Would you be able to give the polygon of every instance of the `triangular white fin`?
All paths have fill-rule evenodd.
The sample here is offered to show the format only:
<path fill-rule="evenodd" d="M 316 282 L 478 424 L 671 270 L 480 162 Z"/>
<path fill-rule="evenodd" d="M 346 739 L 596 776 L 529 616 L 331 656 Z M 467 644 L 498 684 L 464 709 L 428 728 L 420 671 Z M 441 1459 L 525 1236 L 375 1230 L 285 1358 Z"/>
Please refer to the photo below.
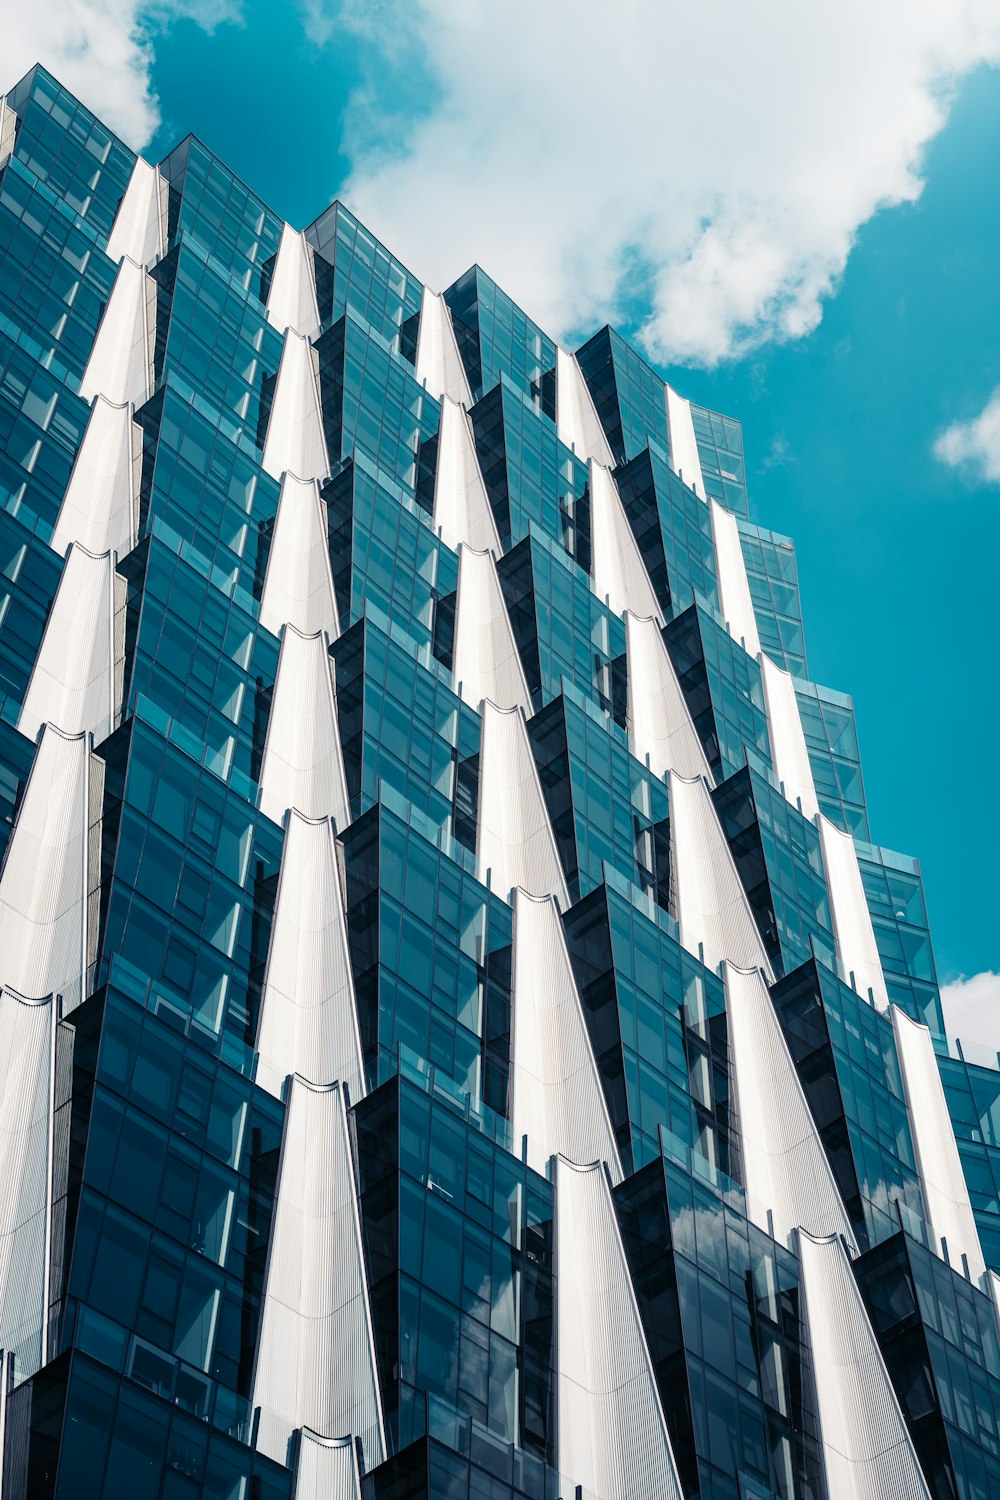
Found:
<path fill-rule="evenodd" d="M 280 823 L 288 809 L 295 808 L 309 819 L 333 817 L 339 830 L 349 821 L 348 798 L 333 687 L 329 642 L 325 631 L 306 637 L 289 625 L 284 627 L 260 777 L 260 806 L 265 815 Z"/>
<path fill-rule="evenodd" d="M 323 480 L 331 472 L 320 404 L 318 368 L 314 351 L 308 340 L 289 329 L 285 337 L 271 408 L 261 464 L 265 472 L 279 480 L 286 471 L 304 480 Z"/>
<path fill-rule="evenodd" d="M 490 869 L 493 889 L 506 900 L 515 885 L 535 896 L 555 895 L 562 910 L 568 909 L 569 896 L 522 711 L 515 709 L 503 711 L 487 700 L 482 709 L 477 860 L 482 881 Z"/>
<path fill-rule="evenodd" d="M 324 630 L 335 640 L 339 630 L 329 549 L 326 506 L 321 499 L 316 481 L 304 481 L 287 472 L 283 477 L 260 604 L 260 622 L 267 629 L 278 635 L 283 624 L 290 624 L 305 635 Z"/>
<path fill-rule="evenodd" d="M 530 717 L 532 705 L 520 656 L 518 652 L 493 556 L 461 545 L 459 549 L 459 570 L 454 639 L 453 676 L 460 685 L 463 700 L 478 710 L 480 703 L 487 698 L 503 709 L 519 707 Z"/>

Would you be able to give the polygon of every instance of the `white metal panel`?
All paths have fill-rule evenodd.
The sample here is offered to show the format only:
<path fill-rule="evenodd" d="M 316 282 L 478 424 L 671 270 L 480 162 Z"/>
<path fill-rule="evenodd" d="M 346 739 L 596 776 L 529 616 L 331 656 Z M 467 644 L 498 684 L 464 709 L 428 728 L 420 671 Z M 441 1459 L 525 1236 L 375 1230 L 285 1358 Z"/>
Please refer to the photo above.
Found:
<path fill-rule="evenodd" d="M 525 719 L 520 709 L 501 710 L 486 699 L 482 709 L 477 860 L 481 881 L 490 869 L 492 888 L 506 900 L 513 887 L 519 887 L 535 896 L 555 895 L 563 911 L 569 906 L 568 891 L 528 737 Z"/>
<path fill-rule="evenodd" d="M 741 641 L 749 655 L 758 656 L 761 648 L 736 517 L 713 499 L 709 503 L 716 562 L 720 609 L 735 640 Z"/>
<path fill-rule="evenodd" d="M 502 548 L 479 463 L 469 417 L 460 405 L 444 396 L 441 406 L 433 507 L 433 521 L 448 546 L 455 549 L 462 543 L 477 551 L 492 551 L 498 556 L 502 555 Z"/>
<path fill-rule="evenodd" d="M 119 206 L 107 243 L 107 254 L 114 262 L 126 257 L 143 267 L 151 265 L 162 254 L 164 242 L 160 170 L 140 157 L 136 159 L 124 196 Z"/>
<path fill-rule="evenodd" d="M 282 483 L 260 603 L 260 624 L 277 635 L 284 624 L 290 624 L 303 634 L 310 635 L 325 630 L 333 640 L 339 635 L 339 628 L 328 540 L 327 509 L 320 496 L 317 482 L 301 480 L 286 472 Z"/>
<path fill-rule="evenodd" d="M 854 1245 L 853 1231 L 760 969 L 742 970 L 728 964 L 724 968 L 731 1062 L 739 1115 L 741 1151 L 750 1218 L 784 1244 L 798 1225 L 815 1235 L 840 1233 Z"/>
<path fill-rule="evenodd" d="M 668 778 L 672 876 L 683 945 L 696 956 L 702 951 L 705 964 L 714 969 L 725 960 L 741 969 L 762 969 L 768 983 L 773 982 L 773 972 L 707 786 L 701 778 L 686 779 L 671 771 Z"/>
<path fill-rule="evenodd" d="M 425 384 L 430 395 L 439 400 L 445 397 L 468 408 L 474 404 L 466 372 L 457 345 L 450 311 L 443 297 L 424 286 L 422 294 L 415 362 L 417 380 Z"/>
<path fill-rule="evenodd" d="M 33 740 L 43 723 L 52 723 L 71 736 L 88 730 L 100 741 L 114 728 L 120 711 L 115 666 L 116 558 L 110 551 L 96 557 L 79 545 L 70 546 L 30 678 L 18 722 L 19 731 Z"/>
<path fill-rule="evenodd" d="M 102 394 L 111 404 L 131 403 L 135 406 L 143 405 L 149 394 L 150 368 L 149 332 L 147 324 L 148 304 L 155 296 L 155 283 L 135 260 L 125 257 L 120 263 L 108 303 L 104 310 L 89 358 L 80 382 L 80 395 L 87 402 Z"/>
<path fill-rule="evenodd" d="M 293 810 L 288 814 L 271 933 L 256 1046 L 259 1055 L 257 1083 L 279 1098 L 288 1075 L 297 1073 L 323 1084 L 339 1081 L 347 1085 L 352 1103 L 365 1093 L 362 1053 L 349 951 L 346 918 L 332 825 L 328 819 L 310 821 Z"/>
<path fill-rule="evenodd" d="M 314 350 L 308 341 L 290 329 L 286 332 L 269 419 L 261 464 L 266 473 L 279 480 L 286 471 L 305 481 L 326 479 L 330 469 L 320 403 L 318 367 Z"/>
<path fill-rule="evenodd" d="M 320 326 L 311 249 L 303 233 L 295 231 L 286 223 L 283 228 L 267 298 L 268 321 L 282 334 L 289 328 L 302 337 L 313 338 Z"/>
<path fill-rule="evenodd" d="M 793 804 L 798 803 L 804 816 L 812 820 L 819 810 L 811 767 L 792 677 L 761 651 L 758 658 L 761 667 L 773 764 L 787 800 Z"/>
<path fill-rule="evenodd" d="M 88 834 L 90 770 L 90 738 L 85 735 L 67 736 L 50 724 L 43 728 L 0 872 L 0 982 L 23 995 L 62 994 L 65 1011 L 80 1003 L 87 956 Z"/>
<path fill-rule="evenodd" d="M 700 456 L 694 429 L 690 402 L 666 385 L 666 406 L 672 468 L 702 500 L 706 499 Z"/>
<path fill-rule="evenodd" d="M 260 777 L 260 806 L 265 815 L 280 823 L 289 808 L 295 808 L 308 818 L 333 817 L 339 830 L 349 821 L 348 796 L 334 695 L 329 640 L 325 632 L 306 637 L 290 625 L 284 627 Z"/>
<path fill-rule="evenodd" d="M 542 1174 L 550 1157 L 556 1153 L 579 1165 L 605 1161 L 615 1184 L 623 1180 L 621 1162 L 574 977 L 559 913 L 552 897 L 536 898 L 519 889 L 514 896 L 513 1066 L 512 1130 L 515 1143 L 527 1136 L 529 1163 Z"/>
<path fill-rule="evenodd" d="M 133 420 L 133 408 L 128 404 L 115 405 L 99 395 L 94 402 L 59 510 L 50 545 L 61 555 L 71 543 L 77 543 L 91 553 L 115 551 L 124 556 L 132 549 L 136 534 L 137 490 L 135 453 L 139 431 Z"/>
<path fill-rule="evenodd" d="M 297 1076 L 290 1083 L 253 1380 L 252 1404 L 260 1410 L 257 1447 L 278 1462 L 287 1463 L 293 1431 L 303 1426 L 330 1437 L 360 1437 L 367 1469 L 385 1458 L 384 1430 L 344 1094 L 339 1085 L 320 1088 Z"/>
<path fill-rule="evenodd" d="M 948 1262 L 961 1273 L 965 1256 L 971 1281 L 981 1284 L 987 1270 L 929 1028 L 914 1021 L 895 1005 L 889 1006 L 924 1202 L 936 1253 L 943 1255 L 942 1241 L 946 1242 Z"/>
<path fill-rule="evenodd" d="M 583 373 L 574 355 L 557 345 L 556 360 L 556 402 L 558 435 L 563 444 L 575 450 L 577 457 L 586 462 L 592 459 L 609 469 L 614 468 L 614 458 L 596 410 Z"/>
<path fill-rule="evenodd" d="M 555 1158 L 558 1400 L 558 1469 L 567 1481 L 583 1486 L 584 1492 L 613 1500 L 680 1500 L 683 1496 L 604 1167 L 598 1163 L 584 1169 Z"/>
<path fill-rule="evenodd" d="M 841 1241 L 835 1236 L 818 1240 L 801 1231 L 798 1237 L 803 1317 L 811 1358 L 824 1463 L 830 1500 L 930 1500 L 907 1428 Z"/>
<path fill-rule="evenodd" d="M 454 640 L 453 675 L 464 701 L 477 710 L 483 699 L 489 699 L 502 709 L 519 707 L 530 717 L 532 705 L 519 652 L 516 645 L 493 555 L 460 544 Z"/>
<path fill-rule="evenodd" d="M 8 105 L 5 96 L 0 99 L 0 168 L 6 163 L 13 151 L 17 125 L 17 117 L 12 108 Z"/>
<path fill-rule="evenodd" d="M 844 972 L 860 995 L 867 998 L 870 991 L 877 1009 L 888 1009 L 889 1000 L 854 843 L 852 837 L 839 829 L 821 813 L 818 821 L 834 931 L 838 952 Z"/>
<path fill-rule="evenodd" d="M 647 759 L 654 774 L 662 777 L 672 770 L 683 778 L 704 777 L 711 785 L 713 777 L 657 620 L 627 612 L 625 616 L 626 631 L 629 716 L 633 752 L 640 761 Z"/>
<path fill-rule="evenodd" d="M 293 1500 L 361 1500 L 361 1491 L 355 1446 L 352 1438 L 326 1439 L 304 1427 L 300 1433 L 296 1462 Z"/>
<path fill-rule="evenodd" d="M 619 616 L 627 610 L 640 616 L 651 616 L 662 624 L 662 613 L 625 511 L 613 475 L 599 463 L 591 460 L 589 480 L 591 508 L 592 554 L 592 585 L 594 593 L 601 599 L 607 599 L 611 610 Z"/>
<path fill-rule="evenodd" d="M 54 997 L 31 1001 L 6 988 L 0 990 L 0 1348 L 14 1352 L 17 1379 L 22 1380 L 42 1366 L 47 1357 L 46 1329 L 48 1309 L 52 1192 L 52 1160 L 51 1129 L 54 1087 L 56 1004 Z"/>

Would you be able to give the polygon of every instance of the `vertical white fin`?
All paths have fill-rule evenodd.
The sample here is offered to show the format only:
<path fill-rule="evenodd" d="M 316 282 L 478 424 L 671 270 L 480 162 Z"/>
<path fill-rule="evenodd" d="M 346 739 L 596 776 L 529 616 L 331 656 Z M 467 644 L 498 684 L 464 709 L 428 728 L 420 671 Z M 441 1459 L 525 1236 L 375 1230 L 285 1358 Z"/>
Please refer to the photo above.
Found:
<path fill-rule="evenodd" d="M 602 600 L 607 599 L 613 613 L 620 615 L 626 610 L 641 616 L 651 616 L 662 625 L 662 612 L 622 503 L 613 474 L 593 459 L 590 464 L 589 481 L 591 511 L 593 592 Z"/>
<path fill-rule="evenodd" d="M 352 1103 L 365 1093 L 361 1045 L 349 952 L 346 919 L 332 826 L 328 819 L 309 821 L 292 809 L 287 818 L 256 1045 L 259 1056 L 257 1083 L 279 1098 L 286 1078 L 296 1072 L 323 1084 L 340 1081 L 347 1085 Z"/>
<path fill-rule="evenodd" d="M 502 548 L 479 463 L 468 415 L 453 401 L 443 397 L 441 407 L 432 519 L 447 545 L 455 550 L 462 543 L 477 551 L 492 551 L 498 556 L 502 555 Z"/>
<path fill-rule="evenodd" d="M 711 784 L 713 779 L 701 741 L 694 726 L 668 650 L 656 619 L 627 612 L 625 616 L 626 629 L 629 718 L 634 755 L 641 761 L 648 760 L 654 774 L 662 778 L 671 770 L 684 778 L 703 777 Z"/>
<path fill-rule="evenodd" d="M 520 707 L 530 717 L 532 705 L 519 652 L 516 645 L 493 555 L 460 544 L 454 642 L 453 677 L 460 686 L 462 699 L 478 711 L 482 699 L 489 699 L 501 709 Z"/>
<path fill-rule="evenodd" d="M 867 998 L 870 989 L 877 1009 L 885 1011 L 889 1002 L 878 949 L 860 872 L 855 846 L 851 835 L 840 830 L 825 815 L 819 814 L 818 824 L 837 949 L 845 975 L 862 997 Z"/>
<path fill-rule="evenodd" d="M 260 777 L 260 806 L 265 815 L 280 823 L 288 809 L 295 808 L 308 818 L 334 817 L 339 830 L 349 821 L 348 798 L 334 694 L 328 638 L 324 631 L 307 637 L 290 625 L 284 627 Z"/>
<path fill-rule="evenodd" d="M 798 1239 L 803 1317 L 810 1345 L 827 1490 L 831 1500 L 930 1500 L 906 1424 L 841 1241 L 835 1235 L 818 1241 L 801 1230 Z"/>
<path fill-rule="evenodd" d="M 118 584 L 125 584 L 116 573 L 114 552 L 96 556 L 76 544 L 69 548 L 17 723 L 21 733 L 33 740 L 43 723 L 53 723 L 70 736 L 89 730 L 99 741 L 114 729 L 120 711 L 115 622 Z"/>
<path fill-rule="evenodd" d="M 775 772 L 783 786 L 785 798 L 794 805 L 797 801 L 805 818 L 812 820 L 819 810 L 811 767 L 793 682 L 791 675 L 773 662 L 765 652 L 759 654 L 764 689 L 769 735 Z"/>
<path fill-rule="evenodd" d="M 42 731 L 0 872 L 0 981 L 23 995 L 61 994 L 67 1012 L 82 999 L 88 954 L 87 923 L 90 736 L 67 736 L 48 723 Z"/>
<path fill-rule="evenodd" d="M 923 1196 L 935 1252 L 943 1256 L 942 1240 L 946 1242 L 948 1262 L 961 1274 L 964 1254 L 970 1278 L 976 1286 L 982 1284 L 986 1267 L 959 1152 L 929 1028 L 912 1020 L 896 1005 L 889 1006 Z"/>
<path fill-rule="evenodd" d="M 723 959 L 741 969 L 761 968 L 770 984 L 774 975 L 706 783 L 701 778 L 685 779 L 672 771 L 668 777 L 672 878 L 683 945 L 696 956 L 702 949 L 704 964 L 716 970 Z"/>
<path fill-rule="evenodd" d="M 672 468 L 697 495 L 702 501 L 706 499 L 700 456 L 694 429 L 690 402 L 666 384 L 666 408 Z"/>
<path fill-rule="evenodd" d="M 558 435 L 564 445 L 575 450 L 577 457 L 585 462 L 593 460 L 611 470 L 614 466 L 614 458 L 596 410 L 583 373 L 574 355 L 557 345 L 556 362 L 556 402 Z"/>
<path fill-rule="evenodd" d="M 304 1427 L 300 1433 L 295 1473 L 293 1500 L 361 1500 L 361 1491 L 356 1452 L 353 1438 L 326 1439 Z"/>
<path fill-rule="evenodd" d="M 88 403 L 100 394 L 113 404 L 131 403 L 138 407 L 146 401 L 150 392 L 150 357 L 147 301 L 155 292 L 155 284 L 142 267 L 126 256 L 120 263 L 108 303 L 104 310 L 90 355 L 80 383 L 80 395 Z"/>
<path fill-rule="evenodd" d="M 268 322 L 283 334 L 289 328 L 301 337 L 312 338 L 318 332 L 320 324 L 311 251 L 304 234 L 294 230 L 286 223 L 283 228 L 267 299 Z"/>
<path fill-rule="evenodd" d="M 257 1446 L 276 1462 L 287 1463 L 290 1433 L 303 1426 L 326 1436 L 360 1436 L 367 1469 L 385 1457 L 385 1441 L 355 1184 L 344 1095 L 339 1085 L 320 1088 L 297 1076 L 290 1083 L 253 1381 L 252 1405 L 261 1409 Z"/>
<path fill-rule="evenodd" d="M 320 401 L 318 367 L 314 351 L 308 340 L 289 329 L 285 337 L 271 408 L 261 463 L 265 472 L 279 480 L 286 471 L 303 480 L 324 480 L 330 472 Z"/>
<path fill-rule="evenodd" d="M 53 1108 L 56 1007 L 54 996 L 39 1000 L 26 999 L 5 987 L 0 992 L 0 1347 L 14 1352 L 19 1381 L 38 1370 L 47 1357 L 48 1284 L 52 1185 L 51 1122 Z"/>
<path fill-rule="evenodd" d="M 555 1162 L 559 1448 L 558 1471 L 593 1495 L 629 1500 L 682 1500 L 682 1492 L 606 1175 L 600 1163 L 582 1169 L 558 1157 Z"/>
<path fill-rule="evenodd" d="M 720 610 L 727 621 L 733 638 L 742 642 L 749 655 L 758 656 L 761 648 L 736 517 L 713 499 L 709 503 L 716 563 Z"/>
<path fill-rule="evenodd" d="M 482 709 L 477 860 L 481 880 L 485 882 L 487 869 L 492 870 L 492 887 L 505 901 L 515 885 L 538 897 L 555 895 L 562 911 L 569 907 L 568 891 L 528 737 L 525 718 L 519 709 L 501 710 L 486 699 Z"/>
<path fill-rule="evenodd" d="M 282 482 L 260 605 L 260 624 L 277 635 L 284 624 L 290 624 L 308 636 L 324 629 L 333 640 L 339 635 L 339 628 L 329 550 L 326 507 L 321 499 L 316 481 L 304 481 L 287 472 Z"/>
<path fill-rule="evenodd" d="M 616 1184 L 623 1179 L 621 1161 L 574 977 L 559 913 L 551 897 L 536 898 L 519 889 L 514 896 L 513 1073 L 512 1133 L 516 1145 L 527 1136 L 529 1165 L 542 1173 L 550 1156 L 559 1154 L 580 1166 L 603 1160 Z"/>
<path fill-rule="evenodd" d="M 842 1234 L 854 1245 L 852 1228 L 760 969 L 743 970 L 727 963 L 724 970 L 731 1059 L 736 1088 L 742 1157 L 750 1218 L 784 1244 L 798 1225 L 815 1235 Z M 768 1209 L 772 1212 L 773 1228 L 768 1224 Z"/>
<path fill-rule="evenodd" d="M 137 503 L 134 446 L 138 432 L 129 403 L 114 405 L 99 394 L 93 405 L 60 507 L 51 541 L 52 549 L 62 555 L 72 542 L 95 554 L 111 550 L 125 556 L 132 548 L 136 535 Z"/>
<path fill-rule="evenodd" d="M 4 166 L 12 153 L 17 125 L 17 117 L 12 108 L 6 103 L 6 96 L 0 99 L 0 169 Z"/>
<path fill-rule="evenodd" d="M 141 158 L 136 159 L 124 196 L 119 206 L 107 243 L 107 254 L 113 262 L 125 257 L 146 268 L 162 255 L 164 241 L 161 205 L 161 182 L 159 170 Z"/>
<path fill-rule="evenodd" d="M 474 404 L 466 372 L 457 345 L 450 311 L 443 297 L 424 286 L 422 294 L 415 362 L 416 378 L 425 385 L 429 394 L 439 401 L 445 397 L 468 408 Z"/>

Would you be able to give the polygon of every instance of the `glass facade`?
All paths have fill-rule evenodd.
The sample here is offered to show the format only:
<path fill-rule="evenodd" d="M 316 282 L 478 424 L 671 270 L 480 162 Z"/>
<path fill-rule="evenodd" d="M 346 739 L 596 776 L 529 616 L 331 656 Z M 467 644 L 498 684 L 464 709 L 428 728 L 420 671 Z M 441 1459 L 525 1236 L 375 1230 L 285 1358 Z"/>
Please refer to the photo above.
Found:
<path fill-rule="evenodd" d="M 297 233 L 193 136 L 156 165 L 144 163 L 39 67 L 0 104 L 0 1429 L 3 1500 L 650 1500 L 842 1500 L 830 1435 L 830 1331 L 803 1236 L 844 1258 L 852 1354 L 838 1356 L 844 1451 L 859 1465 L 869 1431 L 890 1434 L 867 1494 L 907 1495 L 907 1453 L 935 1500 L 984 1500 L 1000 1491 L 1000 1348 L 988 1270 L 1000 1271 L 1000 1070 L 948 1052 L 918 862 L 873 844 L 851 699 L 809 681 L 793 543 L 751 522 L 741 424 L 676 395 L 622 335 L 607 327 L 569 354 L 476 266 L 435 297 L 338 202 Z M 898 1012 L 928 1028 L 925 1091 L 953 1121 L 953 1154 L 935 1163 Z M 755 615 L 761 654 L 748 654 L 723 610 L 736 587 Z M 765 655 L 792 676 L 790 718 L 765 695 Z M 704 498 L 674 472 L 685 441 L 700 457 Z M 709 499 L 738 517 L 738 547 L 720 546 Z M 892 1389 L 858 1395 L 880 1349 Z M 848 838 L 838 865 L 823 818 Z M 791 762 L 806 795 L 785 800 Z"/>

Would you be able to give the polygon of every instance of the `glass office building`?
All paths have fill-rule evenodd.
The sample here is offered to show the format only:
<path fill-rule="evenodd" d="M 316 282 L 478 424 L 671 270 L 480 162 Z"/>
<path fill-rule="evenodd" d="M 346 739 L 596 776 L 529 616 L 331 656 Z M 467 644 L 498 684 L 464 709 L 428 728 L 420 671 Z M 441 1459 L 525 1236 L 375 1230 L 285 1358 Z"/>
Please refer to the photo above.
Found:
<path fill-rule="evenodd" d="M 137 157 L 39 67 L 0 101 L 0 1495 L 20 1500 L 987 1500 L 1000 1494 L 1000 1074 L 948 1053 L 918 864 L 873 843 L 850 697 L 809 680 L 793 542 L 751 519 L 740 423 L 689 403 L 610 328 L 567 352 L 476 267 L 439 293 L 424 286 L 339 203 L 293 230 L 193 137 L 156 165 Z"/>

